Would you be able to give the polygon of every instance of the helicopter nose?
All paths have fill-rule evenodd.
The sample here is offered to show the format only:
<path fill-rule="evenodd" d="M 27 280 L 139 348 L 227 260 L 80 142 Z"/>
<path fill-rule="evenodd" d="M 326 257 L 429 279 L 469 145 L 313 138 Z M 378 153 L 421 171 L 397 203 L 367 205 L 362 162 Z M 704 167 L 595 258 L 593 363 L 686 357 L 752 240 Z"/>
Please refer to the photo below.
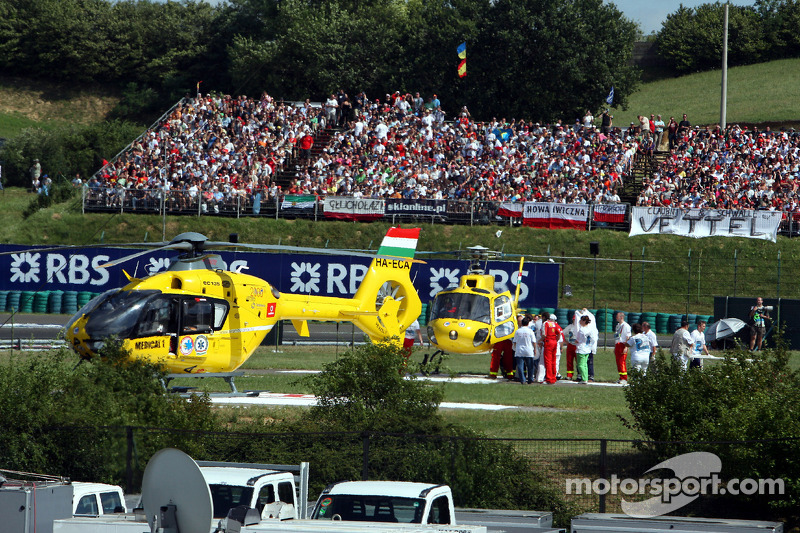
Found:
<path fill-rule="evenodd" d="M 449 338 L 454 341 L 457 340 L 458 336 L 458 332 L 455 330 L 451 330 L 449 333 Z"/>

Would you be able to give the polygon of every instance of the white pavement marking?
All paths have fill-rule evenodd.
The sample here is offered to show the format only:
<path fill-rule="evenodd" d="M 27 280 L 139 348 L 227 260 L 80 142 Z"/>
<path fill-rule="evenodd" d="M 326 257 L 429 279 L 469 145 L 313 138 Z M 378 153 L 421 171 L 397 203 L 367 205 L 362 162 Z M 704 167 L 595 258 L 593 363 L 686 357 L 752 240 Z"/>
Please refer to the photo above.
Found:
<path fill-rule="evenodd" d="M 8 323 L 0 325 L 0 328 L 5 328 L 9 329 L 14 328 L 32 328 L 51 329 L 55 329 L 62 328 L 65 326 L 62 324 L 47 324 L 25 323 L 16 323 L 14 324 Z"/>
<path fill-rule="evenodd" d="M 416 379 L 438 383 L 494 385 L 508 382 L 512 384 L 516 384 L 517 380 L 507 380 L 503 378 L 493 379 L 489 379 L 482 375 L 473 375 L 466 374 L 457 376 L 442 375 L 426 376 L 417 374 Z M 277 370 L 276 373 L 297 374 L 310 374 L 319 373 L 319 370 Z M 587 386 L 619 387 L 623 387 L 623 384 L 607 382 L 589 382 Z M 578 383 L 571 380 L 564 379 L 557 382 L 559 384 L 564 384 L 577 385 Z"/>
<path fill-rule="evenodd" d="M 211 396 L 210 400 L 212 404 L 227 405 L 243 405 L 247 406 L 260 405 L 265 406 L 269 405 L 276 406 L 276 405 L 310 407 L 316 405 L 317 401 L 315 396 L 312 395 L 302 394 L 259 393 L 259 395 L 254 397 L 221 397 Z M 509 409 L 517 409 L 518 406 L 491 404 L 465 403 L 443 402 L 439 406 L 443 408 L 456 409 L 489 410 L 493 411 Z"/>

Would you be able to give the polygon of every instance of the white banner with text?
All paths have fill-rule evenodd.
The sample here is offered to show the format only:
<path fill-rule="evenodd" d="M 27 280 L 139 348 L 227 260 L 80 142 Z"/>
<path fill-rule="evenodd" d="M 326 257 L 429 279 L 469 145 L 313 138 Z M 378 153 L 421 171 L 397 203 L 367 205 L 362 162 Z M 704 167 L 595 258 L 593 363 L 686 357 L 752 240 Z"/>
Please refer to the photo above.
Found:
<path fill-rule="evenodd" d="M 582 230 L 587 230 L 586 226 L 589 214 L 589 205 L 585 204 L 570 204 L 543 202 L 525 202 L 524 206 L 523 225 L 526 226 L 551 229 L 563 229 L 568 228 Z"/>
<path fill-rule="evenodd" d="M 662 207 L 632 207 L 630 236 L 658 234 L 678 235 L 696 238 L 717 236 L 753 238 L 775 242 L 779 225 L 783 214 L 778 211 L 705 209 L 686 209 Z"/>

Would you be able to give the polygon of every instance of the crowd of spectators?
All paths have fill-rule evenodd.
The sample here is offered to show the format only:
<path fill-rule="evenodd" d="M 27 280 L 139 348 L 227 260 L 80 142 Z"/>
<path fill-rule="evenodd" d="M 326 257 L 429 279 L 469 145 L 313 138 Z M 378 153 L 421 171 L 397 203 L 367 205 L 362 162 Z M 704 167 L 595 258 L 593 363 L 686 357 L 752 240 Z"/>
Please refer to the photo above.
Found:
<path fill-rule="evenodd" d="M 798 191 L 800 176 L 800 134 L 794 131 L 772 131 L 768 128 L 761 132 L 757 127 L 748 132 L 735 125 L 723 131 L 718 127 L 681 127 L 674 138 L 674 146 L 652 177 L 646 179 L 638 200 L 638 205 L 693 208 L 750 209 L 781 210 L 794 213 L 800 212 L 800 195 Z"/>
<path fill-rule="evenodd" d="M 163 192 L 178 209 L 190 209 L 202 203 L 204 209 L 214 210 L 239 198 L 269 200 L 288 194 L 304 194 L 383 198 L 488 200 L 510 201 L 619 202 L 618 189 L 635 153 L 641 148 L 641 139 L 617 129 L 606 131 L 578 121 L 573 125 L 544 125 L 504 119 L 476 123 L 465 106 L 455 117 L 447 117 L 436 94 L 425 101 L 419 94 L 387 94 L 384 98 L 370 99 L 362 92 L 352 99 L 341 90 L 319 105 L 279 102 L 264 93 L 260 98 L 201 95 L 178 104 L 158 126 L 147 131 L 116 159 L 108 163 L 87 183 L 91 194 L 112 206 L 131 198 L 145 206 L 157 206 Z M 274 178 L 280 170 L 289 170 L 290 181 L 280 188 Z M 321 130 L 335 126 L 331 136 L 319 137 Z"/>
<path fill-rule="evenodd" d="M 418 94 L 386 94 L 384 98 L 370 99 L 362 92 L 352 99 L 340 90 L 320 104 L 281 102 L 263 93 L 260 98 L 202 95 L 182 101 L 156 126 L 145 133 L 87 183 L 92 195 L 111 206 L 128 200 L 145 207 L 157 207 L 163 195 L 172 208 L 214 210 L 242 202 L 257 211 L 260 202 L 281 199 L 285 194 L 385 198 L 618 203 L 620 189 L 636 154 L 650 154 L 661 149 L 668 156 L 653 175 L 645 179 L 637 204 L 649 206 L 747 208 L 800 211 L 797 180 L 800 176 L 800 135 L 794 132 L 746 131 L 735 125 L 726 130 L 692 127 L 685 114 L 681 121 L 642 116 L 627 128 L 613 128 L 608 110 L 596 120 L 589 111 L 572 125 L 529 123 L 523 120 L 474 121 L 466 107 L 448 118 L 435 94 L 425 100 Z M 275 177 L 281 170 L 288 179 L 280 186 Z M 319 134 L 330 127 L 329 136 Z"/>

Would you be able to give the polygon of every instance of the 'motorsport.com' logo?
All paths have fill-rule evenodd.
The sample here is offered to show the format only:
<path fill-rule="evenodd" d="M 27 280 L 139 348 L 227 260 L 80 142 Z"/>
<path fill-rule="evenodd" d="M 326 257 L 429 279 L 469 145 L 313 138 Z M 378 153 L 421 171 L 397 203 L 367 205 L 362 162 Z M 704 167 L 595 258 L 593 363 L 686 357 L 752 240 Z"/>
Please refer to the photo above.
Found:
<path fill-rule="evenodd" d="M 621 509 L 628 515 L 633 517 L 650 518 L 663 515 L 679 509 L 693 501 L 701 495 L 752 495 L 756 494 L 777 495 L 784 495 L 784 479 L 731 479 L 724 483 L 720 478 L 721 460 L 716 454 L 705 452 L 692 452 L 675 457 L 660 463 L 647 470 L 644 474 L 663 469 L 672 471 L 675 475 L 669 478 L 621 479 L 614 475 L 609 479 L 601 479 L 591 480 L 587 478 L 566 480 L 566 494 L 574 494 L 651 495 L 649 499 L 634 502 L 621 498 Z"/>

